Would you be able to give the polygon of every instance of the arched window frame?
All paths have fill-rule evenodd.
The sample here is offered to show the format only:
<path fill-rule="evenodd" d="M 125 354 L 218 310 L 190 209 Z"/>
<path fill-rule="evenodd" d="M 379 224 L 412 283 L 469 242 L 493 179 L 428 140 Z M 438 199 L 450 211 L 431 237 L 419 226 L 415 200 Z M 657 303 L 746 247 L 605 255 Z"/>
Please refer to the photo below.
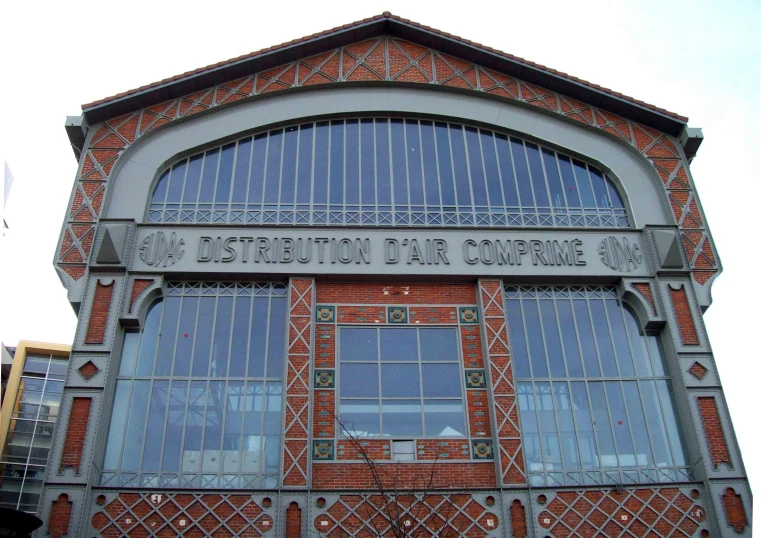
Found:
<path fill-rule="evenodd" d="M 618 297 L 614 288 L 595 286 L 536 287 L 511 285 L 505 287 L 506 312 L 528 476 L 533 486 L 682 482 L 694 479 L 682 426 L 680 422 L 667 361 L 658 332 L 643 331 L 633 308 Z M 592 440 L 593 457 L 585 464 L 581 445 L 587 437 Z M 576 448 L 566 454 L 568 443 Z M 574 406 L 565 410 L 563 401 Z M 624 445 L 632 443 L 630 454 Z M 588 463 L 598 460 L 597 468 Z M 592 424 L 586 431 L 582 424 Z"/>
<path fill-rule="evenodd" d="M 282 443 L 282 421 L 286 349 L 287 285 L 281 283 L 225 282 L 169 282 L 162 296 L 146 304 L 144 320 L 139 331 L 129 330 L 125 332 L 100 480 L 100 485 L 120 487 L 232 488 L 272 489 L 279 486 Z M 190 405 L 200 405 L 193 441 L 199 462 L 195 470 L 185 468 L 191 419 L 194 415 Z M 172 412 L 171 402 L 177 403 L 175 431 L 179 443 L 170 443 L 169 434 Z M 220 416 L 217 426 L 209 422 L 213 397 L 218 399 L 213 412 Z M 217 427 L 218 443 L 207 443 L 207 436 Z M 257 454 L 256 470 L 245 461 L 253 453 Z M 174 311 L 170 315 L 165 308 L 171 301 Z M 228 429 L 228 416 L 234 417 Z M 212 461 L 215 457 L 218 461 L 216 470 Z M 252 421 L 247 420 L 248 413 L 252 413 Z"/>
<path fill-rule="evenodd" d="M 420 116 L 365 115 L 270 126 L 222 144 L 212 145 L 169 162 L 156 174 L 145 219 L 153 223 L 325 226 L 472 227 L 505 227 L 630 228 L 633 222 L 621 182 L 612 173 L 590 159 L 548 144 L 535 142 L 530 137 L 488 125 Z M 338 136 L 334 132 L 358 141 L 357 147 L 334 143 Z M 376 179 L 385 173 L 390 176 L 388 188 Z M 278 159 L 271 159 L 270 148 L 279 143 Z M 302 139 L 311 143 L 310 154 L 302 153 Z M 374 143 L 368 148 L 360 142 L 370 135 Z M 371 170 L 359 165 L 372 158 Z M 453 159 L 454 152 L 462 150 L 463 159 Z M 341 157 L 341 167 L 332 166 L 336 156 Z M 454 198 L 444 200 L 447 188 Z M 525 183 L 516 179 L 520 173 L 526 177 Z M 208 190 L 207 182 L 214 181 L 214 189 Z M 321 129 L 328 131 L 325 137 L 317 135 Z M 325 178 L 324 184 L 315 180 L 317 175 Z M 478 162 L 472 159 L 470 154 L 478 154 Z M 394 157 L 404 154 L 404 162 Z M 353 152 L 356 161 L 346 157 Z M 404 178 L 398 185 L 395 177 Z"/>

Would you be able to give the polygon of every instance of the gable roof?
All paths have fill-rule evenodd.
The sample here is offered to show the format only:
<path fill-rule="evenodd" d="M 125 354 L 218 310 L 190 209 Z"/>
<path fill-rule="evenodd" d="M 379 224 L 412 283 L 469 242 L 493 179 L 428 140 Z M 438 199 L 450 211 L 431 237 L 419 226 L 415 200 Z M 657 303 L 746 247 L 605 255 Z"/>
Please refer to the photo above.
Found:
<path fill-rule="evenodd" d="M 109 97 L 82 105 L 83 116 L 90 125 L 239 78 L 370 38 L 387 35 L 416 43 L 556 92 L 622 116 L 677 137 L 686 125 L 688 118 L 567 74 L 423 25 L 385 12 L 379 15 L 181 74 Z"/>

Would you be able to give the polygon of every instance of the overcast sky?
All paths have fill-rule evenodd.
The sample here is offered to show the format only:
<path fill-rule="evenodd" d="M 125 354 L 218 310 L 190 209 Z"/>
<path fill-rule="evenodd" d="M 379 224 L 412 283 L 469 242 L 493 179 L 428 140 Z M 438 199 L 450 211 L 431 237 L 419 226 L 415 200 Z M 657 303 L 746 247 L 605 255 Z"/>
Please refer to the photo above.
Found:
<path fill-rule="evenodd" d="M 761 2 L 722 1 L 538 2 L 426 2 L 365 0 L 350 2 L 153 2 L 4 2 L 0 10 L 0 90 L 4 104 L 0 126 L 0 153 L 7 161 L 16 179 L 7 208 L 8 232 L 0 242 L 0 338 L 8 346 L 24 339 L 71 343 L 77 321 L 51 264 L 76 173 L 76 162 L 63 128 L 65 116 L 80 114 L 80 105 L 183 72 L 387 11 L 395 14 L 571 74 L 689 117 L 689 126 L 702 128 L 706 138 L 691 168 L 725 270 L 712 287 L 714 303 L 704 317 L 749 475 L 756 485 L 761 477 L 758 376 L 761 353 L 754 337 L 761 333 L 761 316 L 753 305 L 761 302 L 761 286 L 754 283 L 761 260 L 758 231 L 760 164 Z"/>

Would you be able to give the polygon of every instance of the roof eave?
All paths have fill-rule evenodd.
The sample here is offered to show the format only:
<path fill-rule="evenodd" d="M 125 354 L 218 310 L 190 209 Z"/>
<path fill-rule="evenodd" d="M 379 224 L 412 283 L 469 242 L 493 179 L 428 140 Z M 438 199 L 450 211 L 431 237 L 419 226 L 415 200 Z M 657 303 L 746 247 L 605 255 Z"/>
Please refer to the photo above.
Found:
<path fill-rule="evenodd" d="M 463 59 L 592 105 L 674 136 L 678 136 L 686 124 L 686 119 L 680 119 L 541 68 L 515 58 L 509 58 L 497 53 L 395 18 L 382 17 L 287 45 L 196 73 L 83 108 L 83 115 L 89 125 L 215 86 L 224 82 L 237 79 L 303 58 L 322 53 L 351 43 L 386 34 L 408 40 Z"/>

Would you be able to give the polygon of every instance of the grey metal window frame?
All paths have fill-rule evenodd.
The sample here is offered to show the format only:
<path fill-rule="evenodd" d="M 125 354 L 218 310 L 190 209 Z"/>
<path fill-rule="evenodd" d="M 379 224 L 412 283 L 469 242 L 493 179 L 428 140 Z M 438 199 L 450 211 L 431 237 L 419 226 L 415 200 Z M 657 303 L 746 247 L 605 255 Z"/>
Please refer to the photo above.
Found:
<path fill-rule="evenodd" d="M 459 324 L 410 324 L 390 325 L 350 324 L 338 324 L 336 334 L 336 378 L 336 400 L 337 416 L 341 417 L 341 400 L 378 400 L 380 434 L 360 435 L 360 437 L 371 439 L 411 440 L 418 439 L 448 439 L 457 440 L 468 439 L 470 427 L 467 409 L 467 393 L 464 374 L 463 352 Z M 417 339 L 417 361 L 392 361 L 385 364 L 414 364 L 418 365 L 420 392 L 418 397 L 382 397 L 382 376 L 380 367 L 383 363 L 380 354 L 381 345 L 380 330 L 415 330 L 424 329 L 452 330 L 456 334 L 457 348 L 457 361 L 423 361 L 421 357 L 421 345 L 419 335 Z M 352 364 L 378 364 L 378 397 L 341 397 L 342 376 L 341 341 L 341 329 L 358 329 L 376 330 L 377 336 L 377 361 L 345 361 Z M 464 431 L 462 436 L 446 436 L 426 435 L 425 428 L 425 400 L 460 401 L 462 412 Z M 407 401 L 418 400 L 421 409 L 420 415 L 422 435 L 400 435 L 383 433 L 383 400 L 402 400 Z M 460 397 L 425 397 L 423 391 L 423 364 L 456 364 L 458 368 Z M 341 438 L 341 431 L 337 434 Z"/>
<path fill-rule="evenodd" d="M 296 123 L 246 136 L 175 161 L 160 173 L 151 198 L 166 175 L 167 184 L 163 202 L 149 202 L 148 221 L 156 223 L 312 226 L 472 227 L 510 227 L 629 228 L 632 222 L 618 188 L 607 174 L 590 163 L 529 140 L 490 129 L 439 119 L 390 116 L 359 116 L 347 118 Z M 328 128 L 325 160 L 325 202 L 315 202 L 315 174 L 317 127 L 324 124 L 329 127 L 338 122 L 358 122 L 357 170 L 357 203 L 347 203 L 346 190 L 349 180 L 346 175 L 346 142 L 343 146 L 343 203 L 330 203 L 332 130 Z M 504 175 L 511 173 L 518 198 L 518 206 L 491 205 L 482 137 L 478 136 L 478 164 L 483 174 L 483 188 L 487 201 L 485 206 L 477 204 L 474 197 L 470 150 L 465 134 L 469 130 L 487 134 L 494 142 L 494 157 L 502 200 L 506 203 Z M 564 175 L 561 171 L 558 156 L 569 159 L 576 196 L 581 196 L 575 163 L 582 164 L 589 175 L 591 167 L 603 179 L 608 199 L 614 194 L 622 207 L 602 207 L 568 206 Z M 265 198 L 268 183 L 269 141 L 264 150 L 260 201 L 250 204 L 249 200 L 256 139 L 268 138 L 274 133 L 282 133 L 277 203 L 267 202 Z M 534 205 L 522 205 L 512 141 L 537 146 L 543 176 L 542 183 L 548 197 L 548 206 L 536 206 L 532 166 L 526 152 L 526 171 Z M 208 153 L 218 152 L 213 190 L 216 195 L 223 150 L 231 145 L 235 147 L 227 202 L 199 202 Z M 394 163 L 391 120 L 403 121 L 402 133 L 405 143 L 406 204 L 399 206 L 394 199 L 395 188 L 390 179 L 394 174 Z M 388 122 L 388 160 L 390 204 L 381 204 L 378 198 L 377 120 Z M 362 203 L 362 121 L 372 121 L 373 155 L 372 172 L 375 195 L 373 204 Z M 422 147 L 422 122 L 431 123 L 439 205 L 430 205 L 426 193 L 426 169 Z M 413 204 L 411 199 L 409 147 L 406 141 L 408 124 L 416 124 L 420 154 L 420 172 L 423 204 Z M 452 127 L 462 130 L 470 203 L 460 204 L 458 198 L 457 176 L 451 135 Z M 307 125 L 311 128 L 309 203 L 297 203 L 302 129 Z M 441 157 L 436 130 L 437 125 L 446 126 L 454 205 L 444 204 L 440 171 Z M 282 203 L 283 167 L 285 160 L 285 133 L 298 132 L 294 158 L 293 203 Z M 233 202 L 233 193 L 240 143 L 251 140 L 248 158 L 248 184 L 246 188 L 246 202 Z M 544 155 L 545 151 L 552 153 L 563 198 L 561 206 L 554 205 Z M 202 159 L 195 202 L 184 202 L 189 164 L 196 158 Z M 170 176 L 184 162 L 182 191 L 178 202 L 166 200 Z M 497 145 L 498 136 L 507 139 L 512 171 L 503 172 Z"/>
<path fill-rule="evenodd" d="M 553 376 L 546 341 L 543 337 L 544 353 L 548 374 L 544 376 L 534 376 L 532 365 L 530 377 L 520 377 L 516 368 L 515 378 L 520 415 L 522 398 L 530 395 L 536 420 L 543 471 L 527 471 L 531 486 L 543 487 L 621 484 L 642 484 L 688 482 L 696 480 L 688 458 L 687 446 L 684 439 L 684 432 L 675 409 L 672 380 L 661 344 L 657 342 L 664 371 L 659 374 L 653 371 L 647 376 L 638 372 L 632 338 L 641 335 L 632 335 L 628 326 L 623 323 L 635 375 L 622 375 L 619 364 L 616 342 L 605 305 L 610 340 L 618 374 L 614 376 L 605 375 L 593 320 L 590 326 L 600 371 L 598 376 L 588 376 L 582 350 L 582 337 L 573 307 L 574 330 L 583 376 L 571 376 L 563 335 L 559 337 L 565 376 Z M 608 383 L 619 383 L 629 436 L 634 443 L 631 414 L 623 386 L 624 382 L 636 384 L 640 402 L 644 404 L 643 383 L 653 382 L 671 462 L 671 466 L 621 465 L 617 436 L 613 430 L 612 406 Z M 574 428 L 575 447 L 578 454 L 579 470 L 567 470 L 565 450 L 561 444 L 561 429 L 558 415 L 556 386 L 566 386 L 565 396 L 572 406 L 572 391 L 574 383 L 583 383 L 590 417 L 595 415 L 590 388 L 590 384 L 598 384 L 602 389 L 618 465 L 612 466 L 600 465 L 599 469 L 584 469 L 576 409 L 571 409 Z M 506 302 L 506 313 L 509 306 L 507 300 L 520 300 L 522 328 L 527 350 L 529 349 L 525 312 L 522 305 L 524 300 L 552 299 L 555 319 L 560 327 L 557 299 L 584 300 L 591 314 L 589 300 L 597 299 L 615 299 L 636 318 L 634 312 L 617 295 L 614 287 L 602 286 L 528 286 L 506 285 L 504 289 Z M 556 436 L 562 469 L 547 471 L 545 444 L 553 433 L 543 434 L 540 417 L 539 388 L 545 386 L 549 387 Z M 647 441 L 652 458 L 657 456 L 652 428 L 644 410 Z M 602 457 L 596 419 L 592 418 L 593 427 L 591 431 L 596 458 Z M 647 351 L 647 359 L 652 369 L 655 359 L 648 341 L 641 343 Z M 685 465 L 676 465 L 679 448 L 685 459 Z M 667 418 L 672 418 L 677 431 L 671 433 Z M 664 403 L 666 397 L 674 416 L 670 417 Z M 645 338 L 649 335 L 661 339 L 658 333 L 646 333 Z M 544 336 L 543 320 L 540 314 L 539 319 Z M 523 392 L 526 386 L 531 386 L 530 392 Z M 515 333 L 511 331 L 509 341 L 515 337 Z M 673 439 L 674 433 L 679 439 Z"/>
<path fill-rule="evenodd" d="M 275 489 L 281 485 L 279 466 L 282 448 L 282 418 L 285 406 L 285 376 L 287 345 L 285 340 L 282 359 L 283 370 L 275 375 L 265 369 L 264 376 L 243 376 L 217 375 L 212 371 L 214 338 L 219 309 L 219 297 L 251 297 L 251 302 L 248 319 L 249 328 L 252 324 L 252 313 L 256 297 L 284 300 L 283 335 L 287 339 L 288 316 L 287 300 L 288 286 L 284 282 L 208 282 L 182 281 L 168 283 L 162 299 L 156 300 L 153 304 L 170 297 L 212 297 L 216 299 L 212 314 L 214 319 L 210 334 L 209 364 L 206 375 L 194 375 L 191 367 L 186 375 L 173 375 L 172 370 L 166 375 L 156 375 L 161 334 L 161 325 L 164 320 L 163 312 L 159 321 L 150 374 L 137 374 L 138 356 L 134 358 L 133 373 L 129 375 L 122 374 L 120 361 L 116 382 L 128 382 L 127 401 L 132 401 L 136 381 L 147 381 L 149 399 L 142 422 L 141 439 L 146 439 L 151 416 L 150 407 L 157 382 L 167 384 L 167 401 L 164 412 L 162 436 L 159 451 L 163 458 L 166 445 L 165 433 L 170 414 L 171 392 L 177 383 L 186 388 L 182 422 L 183 438 L 179 449 L 182 458 L 194 383 L 203 383 L 203 409 L 200 444 L 202 453 L 207 427 L 212 384 L 219 383 L 225 399 L 223 414 L 219 422 L 220 440 L 225 434 L 227 415 L 231 408 L 228 400 L 233 382 L 239 387 L 238 399 L 242 401 L 258 394 L 248 392 L 250 387 L 260 387 L 261 408 L 258 412 L 260 423 L 258 431 L 260 460 L 258 473 L 244 473 L 239 462 L 237 473 L 226 472 L 221 468 L 216 472 L 204 472 L 202 468 L 194 473 L 183 472 L 181 463 L 176 472 L 144 472 L 141 466 L 146 453 L 142 446 L 136 471 L 123 471 L 121 467 L 127 439 L 130 415 L 126 415 L 117 445 L 119 469 L 102 469 L 98 485 L 113 487 L 159 487 L 203 489 Z M 280 430 L 277 435 L 278 471 L 265 472 L 263 440 L 265 433 L 265 415 L 272 402 L 271 395 L 278 399 Z M 266 352 L 265 367 L 270 367 L 269 340 L 271 333 L 272 313 L 270 301 L 268 308 L 265 347 Z M 229 362 L 235 324 L 235 304 L 230 309 L 230 329 L 227 356 Z M 178 332 L 173 344 L 171 366 L 175 365 L 179 336 Z M 125 335 L 138 333 L 137 349 L 140 350 L 144 326 L 138 331 L 126 331 Z M 105 464 L 114 419 L 109 427 L 103 459 Z M 196 307 L 194 327 L 198 327 L 198 317 L 201 311 L 200 304 Z M 194 357 L 197 342 L 194 337 L 189 357 Z M 251 344 L 251 333 L 249 329 L 246 346 L 249 351 Z M 182 316 L 178 311 L 176 323 L 178 328 Z M 242 446 L 238 453 L 242 455 L 247 452 Z M 269 392 L 270 386 L 280 391 Z M 240 420 L 244 422 L 244 411 Z"/>

